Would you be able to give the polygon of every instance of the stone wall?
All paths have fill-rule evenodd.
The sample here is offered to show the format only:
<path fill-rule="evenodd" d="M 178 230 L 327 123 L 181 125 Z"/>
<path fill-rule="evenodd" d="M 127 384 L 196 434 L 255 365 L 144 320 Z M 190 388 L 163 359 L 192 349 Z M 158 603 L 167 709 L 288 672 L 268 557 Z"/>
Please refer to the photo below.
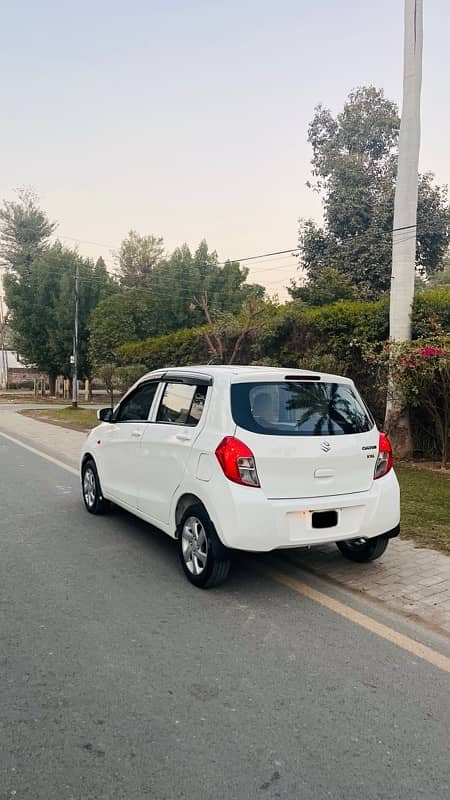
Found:
<path fill-rule="evenodd" d="M 28 387 L 32 388 L 35 380 L 45 380 L 46 386 L 48 386 L 48 375 L 36 369 L 22 367 L 24 368 L 12 368 L 8 369 L 8 383 L 9 387 Z"/>

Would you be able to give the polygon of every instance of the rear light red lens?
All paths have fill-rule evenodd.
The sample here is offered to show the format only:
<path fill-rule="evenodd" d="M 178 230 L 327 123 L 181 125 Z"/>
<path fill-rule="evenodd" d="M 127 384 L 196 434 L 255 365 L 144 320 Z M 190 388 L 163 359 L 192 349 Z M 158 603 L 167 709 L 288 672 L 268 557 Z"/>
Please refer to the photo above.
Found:
<path fill-rule="evenodd" d="M 216 449 L 215 453 L 225 475 L 229 480 L 241 485 L 256 487 L 260 486 L 256 468 L 255 460 L 252 451 L 243 442 L 234 437 L 228 436 L 223 439 Z"/>
<path fill-rule="evenodd" d="M 386 475 L 393 467 L 393 457 L 391 444 L 388 437 L 384 433 L 380 433 L 379 440 L 379 452 L 374 473 L 374 479 L 377 479 Z"/>

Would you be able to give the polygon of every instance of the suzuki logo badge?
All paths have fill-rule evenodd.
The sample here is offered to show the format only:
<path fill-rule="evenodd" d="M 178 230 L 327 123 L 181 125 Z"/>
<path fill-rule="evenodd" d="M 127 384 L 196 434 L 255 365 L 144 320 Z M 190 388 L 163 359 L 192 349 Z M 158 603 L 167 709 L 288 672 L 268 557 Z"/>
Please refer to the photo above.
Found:
<path fill-rule="evenodd" d="M 323 441 L 321 444 L 321 448 L 324 453 L 328 453 L 330 451 L 331 447 L 330 443 L 327 441 Z"/>

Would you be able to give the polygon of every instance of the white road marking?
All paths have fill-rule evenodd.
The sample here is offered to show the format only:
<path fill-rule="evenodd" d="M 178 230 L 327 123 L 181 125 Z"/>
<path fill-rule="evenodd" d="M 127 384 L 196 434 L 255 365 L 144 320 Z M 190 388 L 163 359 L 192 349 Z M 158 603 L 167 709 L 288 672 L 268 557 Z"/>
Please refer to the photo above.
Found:
<path fill-rule="evenodd" d="M 31 446 L 1 431 L 0 430 L 0 435 L 15 444 L 31 452 L 36 455 L 41 457 L 53 464 L 79 477 L 79 470 L 51 456 L 46 453 Z"/>

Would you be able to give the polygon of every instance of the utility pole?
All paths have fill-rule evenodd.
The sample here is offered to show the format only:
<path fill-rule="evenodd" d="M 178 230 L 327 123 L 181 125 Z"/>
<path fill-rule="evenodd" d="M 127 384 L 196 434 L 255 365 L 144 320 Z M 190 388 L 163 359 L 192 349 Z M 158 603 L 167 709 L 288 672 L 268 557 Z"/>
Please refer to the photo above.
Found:
<path fill-rule="evenodd" d="M 78 406 L 78 326 L 79 304 L 79 264 L 77 261 L 75 277 L 75 313 L 74 328 L 73 351 L 73 371 L 72 394 L 72 408 L 76 409 Z"/>
<path fill-rule="evenodd" d="M 400 129 L 398 167 L 395 193 L 393 235 L 391 292 L 390 297 L 390 339 L 399 342 L 411 340 L 411 315 L 414 293 L 416 250 L 418 184 L 418 169 L 420 145 L 420 104 L 422 77 L 423 22 L 423 0 L 405 0 L 404 17 L 404 57 L 403 100 Z M 387 404 L 385 427 L 392 439 L 397 456 L 408 457 L 412 452 L 412 442 L 408 412 L 399 389 L 390 377 Z"/>

